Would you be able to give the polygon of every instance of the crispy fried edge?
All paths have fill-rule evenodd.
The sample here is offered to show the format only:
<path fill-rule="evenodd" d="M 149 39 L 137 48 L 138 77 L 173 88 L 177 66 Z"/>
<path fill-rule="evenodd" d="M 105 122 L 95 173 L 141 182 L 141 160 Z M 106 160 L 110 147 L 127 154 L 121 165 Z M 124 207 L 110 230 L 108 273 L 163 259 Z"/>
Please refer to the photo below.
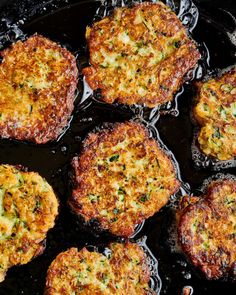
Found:
<path fill-rule="evenodd" d="M 189 251 L 190 245 L 182 242 L 182 236 L 185 236 L 184 231 L 185 233 L 185 227 L 183 230 L 183 224 L 187 222 L 189 218 L 186 217 L 186 213 L 192 211 L 196 206 L 205 209 L 204 208 L 211 210 L 206 202 L 209 202 L 216 191 L 221 187 L 222 183 L 226 183 L 235 187 L 236 192 L 236 181 L 228 179 L 224 179 L 222 180 L 215 180 L 210 183 L 207 188 L 205 193 L 200 198 L 196 197 L 191 197 L 187 199 L 184 197 L 182 205 L 183 207 L 179 209 L 178 215 L 178 241 L 183 251 L 187 256 L 190 261 L 196 268 L 201 270 L 202 274 L 209 280 L 213 280 L 220 279 L 223 275 L 215 275 L 211 276 L 206 272 L 207 268 L 198 261 L 195 257 L 188 253 Z M 223 273 L 231 274 L 231 269 L 226 270 L 226 272 L 224 268 Z M 231 268 L 235 267 L 233 264 Z"/>

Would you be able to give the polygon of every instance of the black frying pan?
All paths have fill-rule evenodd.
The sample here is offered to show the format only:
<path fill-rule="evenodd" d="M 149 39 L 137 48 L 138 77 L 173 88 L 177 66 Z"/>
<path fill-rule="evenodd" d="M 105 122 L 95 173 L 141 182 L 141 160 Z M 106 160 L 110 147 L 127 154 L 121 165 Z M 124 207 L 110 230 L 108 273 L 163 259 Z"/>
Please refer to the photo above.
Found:
<path fill-rule="evenodd" d="M 47 246 L 45 253 L 26 265 L 10 269 L 4 282 L 0 284 L 0 295 L 14 295 L 18 294 L 31 295 L 43 294 L 47 268 L 57 254 L 73 246 L 80 248 L 86 245 L 106 245 L 112 238 L 106 235 L 95 236 L 84 228 L 79 225 L 67 206 L 66 202 L 70 194 L 69 180 L 70 162 L 73 156 L 80 152 L 81 142 L 85 135 L 95 127 L 105 122 L 123 121 L 132 118 L 133 112 L 129 109 L 116 106 L 108 106 L 95 101 L 88 107 L 82 107 L 79 103 L 83 87 L 81 78 L 78 87 L 80 93 L 76 101 L 76 107 L 71 125 L 60 141 L 40 146 L 9 140 L 0 140 L 0 163 L 21 164 L 45 177 L 54 188 L 60 200 L 61 205 L 60 214 L 55 227 L 48 233 Z M 69 0 L 65 1 L 35 1 L 26 0 L 16 1 L 0 1 L 0 45 L 7 46 L 21 35 L 21 30 L 26 34 L 32 34 L 36 32 L 59 42 L 78 55 L 79 68 L 87 63 L 84 34 L 86 25 L 91 23 L 95 13 L 100 3 L 92 0 L 84 1 Z M 173 217 L 173 206 L 169 205 L 146 221 L 143 227 L 134 240 L 147 236 L 147 244 L 157 259 L 159 274 L 162 281 L 162 287 L 160 294 L 176 295 L 181 293 L 184 286 L 192 286 L 195 295 L 214 294 L 235 294 L 235 284 L 219 281 L 208 281 L 192 268 L 183 254 L 176 252 L 174 239 L 170 230 Z M 199 78 L 211 69 L 224 68 L 235 63 L 235 48 L 228 38 L 227 32 L 232 32 L 235 28 L 235 24 L 229 14 L 222 9 L 235 13 L 236 9 L 234 0 L 215 1 L 195 1 L 201 15 L 193 32 L 194 39 L 198 42 L 205 57 L 202 63 L 202 74 L 198 74 Z M 193 127 L 190 118 L 192 90 L 191 82 L 184 87 L 184 91 L 178 98 L 178 108 L 179 114 L 176 118 L 168 112 L 159 119 L 156 125 L 161 139 L 168 148 L 173 152 L 178 163 L 183 181 L 189 183 L 193 191 L 200 187 L 204 179 L 215 174 L 210 168 L 197 170 L 191 158 L 191 150 Z M 222 172 L 236 174 L 236 168 L 230 168 Z M 206 60 L 208 56 L 206 47 L 209 51 L 210 65 L 208 65 Z"/>

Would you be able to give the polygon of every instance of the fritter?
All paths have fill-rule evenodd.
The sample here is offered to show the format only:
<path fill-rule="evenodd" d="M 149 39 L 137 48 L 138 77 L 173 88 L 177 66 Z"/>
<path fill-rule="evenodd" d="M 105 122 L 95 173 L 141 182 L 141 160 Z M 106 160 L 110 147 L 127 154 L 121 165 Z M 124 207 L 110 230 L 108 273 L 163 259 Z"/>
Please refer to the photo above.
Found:
<path fill-rule="evenodd" d="M 194 109 L 194 115 L 201 128 L 198 137 L 198 141 L 200 148 L 205 154 L 216 158 L 220 160 L 229 160 L 236 157 L 236 140 L 235 142 L 236 134 L 236 68 L 235 68 L 216 79 L 211 79 L 202 83 L 198 83 L 197 103 Z"/>
<path fill-rule="evenodd" d="M 207 279 L 225 279 L 230 278 L 235 280 L 236 276 L 236 180 L 225 179 L 211 182 L 207 189 L 206 193 L 200 198 L 196 199 L 196 197 L 189 199 L 188 206 L 185 199 L 185 205 L 180 215 L 178 231 L 179 235 L 179 240 L 183 250 L 188 256 L 193 264 L 203 272 Z"/>
<path fill-rule="evenodd" d="M 13 138 L 19 140 L 32 141 L 38 143 L 45 143 L 52 140 L 56 140 L 68 123 L 74 107 L 73 102 L 75 97 L 74 93 L 76 88 L 78 72 L 75 57 L 66 49 L 44 37 L 39 35 L 33 35 L 23 42 L 19 41 L 3 51 L 0 54 L 3 59 L 0 65 L 0 136 L 4 138 Z"/>
<path fill-rule="evenodd" d="M 130 243 L 122 244 L 114 243 L 109 246 L 110 249 L 107 255 L 96 252 L 90 252 L 85 248 L 84 248 L 78 252 L 76 248 L 72 248 L 64 252 L 59 254 L 49 267 L 47 275 L 45 295 L 55 295 L 84 294 L 100 294 L 104 295 L 115 294 L 123 295 L 150 294 L 156 294 L 149 288 L 148 283 L 150 279 L 150 272 L 146 260 L 146 256 L 141 247 L 136 244 Z"/>
<path fill-rule="evenodd" d="M 173 95 L 180 87 L 187 72 L 196 65 L 197 61 L 200 57 L 199 53 L 194 42 L 189 38 L 185 29 L 175 14 L 170 8 L 161 2 L 155 3 L 147 3 L 138 4 L 131 8 L 127 7 L 115 9 L 114 14 L 95 23 L 85 31 L 90 54 L 90 66 L 84 69 L 83 72 L 89 85 L 93 90 L 100 89 L 103 101 L 110 103 L 117 102 L 130 105 L 135 104 L 144 104 L 149 107 L 154 107 L 169 101 L 173 100 Z"/>
<path fill-rule="evenodd" d="M 134 233 L 135 226 L 161 209 L 168 201 L 171 195 L 175 193 L 179 187 L 179 182 L 176 177 L 176 172 L 172 161 L 168 155 L 162 150 L 154 139 L 149 137 L 148 131 L 142 124 L 131 122 L 116 123 L 109 128 L 93 133 L 91 132 L 83 144 L 83 149 L 79 157 L 73 158 L 73 165 L 75 172 L 75 182 L 76 186 L 72 192 L 72 196 L 69 202 L 75 213 L 83 217 L 86 222 L 91 222 L 96 220 L 102 230 L 108 230 L 113 234 L 128 237 Z"/>
<path fill-rule="evenodd" d="M 8 165 L 0 165 L 0 281 L 4 280 L 7 270 L 14 265 L 26 264 L 33 258 L 42 253 L 44 249 L 44 242 L 48 230 L 54 226 L 54 220 L 58 213 L 58 201 L 50 185 L 40 176 L 37 173 L 24 171 L 20 168 Z"/>

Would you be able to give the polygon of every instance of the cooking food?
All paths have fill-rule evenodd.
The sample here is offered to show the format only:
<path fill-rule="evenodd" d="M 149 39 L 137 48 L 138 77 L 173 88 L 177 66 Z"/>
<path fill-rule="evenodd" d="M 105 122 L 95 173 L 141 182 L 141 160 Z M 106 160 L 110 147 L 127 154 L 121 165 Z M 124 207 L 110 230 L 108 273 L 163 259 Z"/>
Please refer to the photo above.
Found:
<path fill-rule="evenodd" d="M 47 275 L 45 295 L 55 295 L 84 294 L 101 294 L 105 295 L 114 294 L 124 295 L 149 294 L 156 294 L 149 288 L 148 283 L 150 279 L 150 272 L 146 260 L 146 256 L 141 248 L 137 244 L 129 243 L 124 244 L 112 243 L 106 253 L 105 255 L 94 251 L 90 252 L 85 248 L 84 248 L 78 252 L 76 248 L 72 248 L 64 252 L 59 254 L 49 267 Z"/>
<path fill-rule="evenodd" d="M 75 58 L 69 51 L 59 45 L 40 35 L 33 35 L 23 42 L 19 41 L 14 44 L 0 53 L 3 59 L 0 65 L 0 136 L 4 138 L 12 138 L 25 141 L 32 141 L 38 143 L 45 143 L 52 140 L 56 140 L 58 136 L 62 133 L 70 118 L 73 109 L 74 93 L 76 88 L 78 71 L 77 70 Z"/>
<path fill-rule="evenodd" d="M 176 177 L 176 172 L 171 159 L 160 147 L 154 139 L 149 137 L 148 131 L 142 124 L 131 122 L 117 123 L 99 131 L 90 133 L 83 143 L 83 149 L 79 157 L 73 158 L 73 165 L 75 172 L 75 187 L 69 202 L 74 212 L 82 217 L 87 222 L 97 222 L 102 230 L 108 230 L 113 234 L 128 237 L 133 234 L 135 230 L 135 226 L 161 209 L 168 201 L 171 195 L 175 193 L 179 187 L 179 182 Z"/>
<path fill-rule="evenodd" d="M 188 256 L 192 263 L 201 270 L 208 279 L 225 279 L 230 278 L 235 280 L 236 276 L 236 203 L 236 180 L 225 179 L 223 180 L 212 181 L 209 185 L 205 194 L 199 198 L 193 197 L 185 197 L 183 201 L 183 205 L 179 214 L 179 240 L 183 250 Z"/>
<path fill-rule="evenodd" d="M 35 257 L 43 252 L 44 248 L 44 242 L 48 230 L 54 226 L 54 222 L 58 212 L 58 201 L 50 185 L 41 176 L 36 173 L 23 171 L 22 168 L 6 165 L 0 165 L 0 281 L 4 280 L 7 270 L 14 265 L 26 264 Z"/>
<path fill-rule="evenodd" d="M 220 160 L 229 160 L 236 157 L 236 79 L 236 69 L 235 67 L 218 78 L 212 79 L 202 83 L 198 83 L 198 88 L 197 103 L 194 109 L 194 115 L 201 127 L 198 137 L 198 142 L 201 150 L 207 155 Z"/>
<path fill-rule="evenodd" d="M 183 78 L 188 71 L 195 66 L 200 55 L 196 48 L 195 43 L 189 38 L 185 29 L 175 14 L 170 8 L 161 2 L 155 3 L 150 3 L 146 2 L 132 7 L 116 8 L 113 15 L 94 23 L 92 27 L 87 27 L 86 33 L 86 37 L 89 49 L 91 66 L 84 69 L 83 72 L 90 87 L 95 90 L 100 89 L 103 101 L 110 103 L 117 102 L 130 105 L 135 104 L 144 104 L 149 107 L 154 107 L 169 101 L 173 100 L 174 93 L 178 90 L 183 82 Z"/>

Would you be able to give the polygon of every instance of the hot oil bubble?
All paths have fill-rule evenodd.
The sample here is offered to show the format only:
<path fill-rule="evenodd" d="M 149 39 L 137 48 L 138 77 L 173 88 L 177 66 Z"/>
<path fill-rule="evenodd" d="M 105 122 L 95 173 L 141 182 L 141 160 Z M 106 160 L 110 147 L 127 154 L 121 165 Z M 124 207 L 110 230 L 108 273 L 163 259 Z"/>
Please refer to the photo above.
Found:
<path fill-rule="evenodd" d="M 68 150 L 67 146 L 63 145 L 60 149 L 63 154 L 65 155 L 66 154 Z"/>
<path fill-rule="evenodd" d="M 167 231 L 167 237 L 166 242 L 165 242 L 169 249 L 171 253 L 182 253 L 182 250 L 179 244 L 178 239 L 177 225 L 177 221 L 174 215 L 174 211 L 173 213 L 173 218 L 171 224 L 169 224 Z"/>
<path fill-rule="evenodd" d="M 192 276 L 190 272 L 182 271 L 182 273 L 185 279 L 189 280 L 189 278 L 190 280 Z"/>
<path fill-rule="evenodd" d="M 93 118 L 91 117 L 85 117 L 87 118 L 82 118 L 80 119 L 80 123 L 89 123 L 93 121 Z"/>
<path fill-rule="evenodd" d="M 161 279 L 159 275 L 158 268 L 158 262 L 156 258 L 153 255 L 151 251 L 148 247 L 146 241 L 147 243 L 147 237 L 145 236 L 136 241 L 139 246 L 141 246 L 147 257 L 147 263 L 150 270 L 151 275 L 150 282 L 150 286 L 152 290 L 156 292 L 156 294 L 160 294 L 161 289 L 162 287 L 162 283 Z"/>
<path fill-rule="evenodd" d="M 188 266 L 187 265 L 187 262 L 182 260 L 176 260 L 177 263 L 184 267 Z"/>
<path fill-rule="evenodd" d="M 192 295 L 194 290 L 193 289 L 191 286 L 184 286 L 182 291 L 181 295 Z"/>
<path fill-rule="evenodd" d="M 182 22 L 187 28 L 191 33 L 193 29 L 194 29 L 196 25 L 198 20 L 199 14 L 198 10 L 194 3 L 190 0 L 181 0 L 180 2 L 180 6 L 178 16 Z"/>
<path fill-rule="evenodd" d="M 93 90 L 91 89 L 86 81 L 85 76 L 83 79 L 83 92 L 82 97 L 80 103 L 81 104 L 88 100 L 93 94 Z M 87 108 L 87 106 L 85 103 L 85 107 L 83 109 Z M 81 107 L 80 108 L 81 110 Z"/>

